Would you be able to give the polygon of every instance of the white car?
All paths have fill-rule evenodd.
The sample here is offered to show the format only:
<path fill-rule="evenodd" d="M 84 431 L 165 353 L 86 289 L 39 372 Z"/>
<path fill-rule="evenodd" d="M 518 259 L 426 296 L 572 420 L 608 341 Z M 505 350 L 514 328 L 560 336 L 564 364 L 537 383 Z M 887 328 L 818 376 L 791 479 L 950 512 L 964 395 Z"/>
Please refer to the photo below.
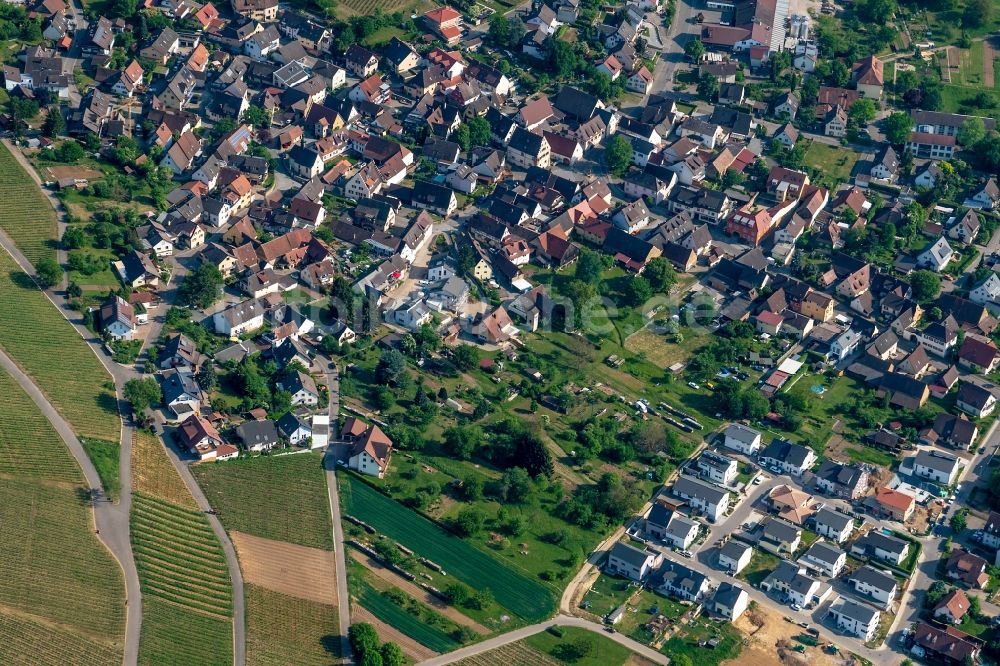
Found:
<path fill-rule="evenodd" d="M 696 390 L 700 389 L 700 387 L 697 383 L 693 382 L 688 382 L 687 385 L 690 388 Z"/>

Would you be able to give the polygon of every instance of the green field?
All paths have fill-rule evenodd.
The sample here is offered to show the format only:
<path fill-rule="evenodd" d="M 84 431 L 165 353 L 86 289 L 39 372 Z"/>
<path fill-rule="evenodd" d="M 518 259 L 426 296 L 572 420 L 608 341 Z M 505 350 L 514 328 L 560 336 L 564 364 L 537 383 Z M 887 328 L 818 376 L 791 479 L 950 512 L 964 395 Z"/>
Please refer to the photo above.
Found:
<path fill-rule="evenodd" d="M 632 652 L 627 648 L 603 636 L 579 627 L 558 627 L 560 637 L 547 630 L 526 638 L 524 642 L 529 646 L 551 657 L 560 662 L 577 666 L 621 666 L 632 656 Z M 566 647 L 577 643 L 588 643 L 591 647 L 589 654 L 576 658 L 569 658 L 564 651 Z"/>
<path fill-rule="evenodd" d="M 32 178 L 20 165 L 5 145 L 0 144 L 0 226 L 11 238 L 29 261 L 35 263 L 42 258 L 56 258 L 55 246 L 58 232 L 56 214 Z"/>
<path fill-rule="evenodd" d="M 204 515 L 169 503 L 136 494 L 131 519 L 133 548 L 144 595 L 159 598 L 203 613 L 226 617 L 231 616 L 231 588 L 227 564 L 222 548 Z"/>
<path fill-rule="evenodd" d="M 379 531 L 439 565 L 450 575 L 476 589 L 484 587 L 490 590 L 499 604 L 526 620 L 537 621 L 550 616 L 555 610 L 554 591 L 531 579 L 488 554 L 446 531 L 441 527 L 380 493 L 353 475 L 346 475 L 340 487 L 343 512 L 365 521 Z"/>
<path fill-rule="evenodd" d="M 143 600 L 143 619 L 138 662 L 139 666 L 186 666 L 192 664 L 203 666 L 229 666 L 233 663 L 232 648 L 233 644 L 231 621 L 184 609 L 154 597 Z"/>
<path fill-rule="evenodd" d="M 329 503 L 321 454 L 306 453 L 293 455 L 246 458 L 219 463 L 193 466 L 192 472 L 226 529 L 286 542 L 329 550 L 333 548 Z"/>
<path fill-rule="evenodd" d="M 695 666 L 718 666 L 721 662 L 737 658 L 742 650 L 742 634 L 728 622 L 717 623 L 706 619 L 699 619 L 688 625 L 666 642 L 660 650 L 664 654 L 672 656 L 687 655 Z M 699 642 L 717 638 L 721 642 L 714 648 L 700 646 Z"/>
<path fill-rule="evenodd" d="M 108 388 L 111 378 L 97 357 L 76 331 L 21 270 L 7 252 L 0 252 L 0 345 L 29 375 L 71 425 L 78 436 L 117 442 L 120 436 L 120 423 L 114 391 Z"/>
<path fill-rule="evenodd" d="M 72 631 L 6 613 L 0 609 L 0 663 L 24 666 L 61 666 L 71 664 L 75 666 L 119 666 L 122 662 L 121 651 Z"/>
<path fill-rule="evenodd" d="M 328 666 L 339 658 L 340 640 L 337 609 L 333 606 L 295 598 L 255 585 L 246 585 L 247 619 L 247 632 L 246 660 L 247 666 Z"/>
<path fill-rule="evenodd" d="M 849 180 L 854 167 L 860 157 L 858 153 L 845 147 L 833 146 L 813 141 L 809 146 L 804 156 L 805 167 L 814 174 L 813 183 L 831 187 Z"/>
<path fill-rule="evenodd" d="M 361 592 L 357 597 L 360 604 L 378 618 L 389 625 L 423 645 L 437 652 L 445 653 L 458 648 L 462 645 L 439 629 L 429 625 L 413 615 L 364 582 L 358 582 Z"/>

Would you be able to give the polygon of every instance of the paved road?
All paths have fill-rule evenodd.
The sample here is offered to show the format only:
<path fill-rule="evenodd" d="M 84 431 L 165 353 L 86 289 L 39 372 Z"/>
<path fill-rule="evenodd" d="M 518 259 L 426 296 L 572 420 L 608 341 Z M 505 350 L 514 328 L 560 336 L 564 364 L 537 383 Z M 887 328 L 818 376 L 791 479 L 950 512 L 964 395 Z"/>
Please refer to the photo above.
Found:
<path fill-rule="evenodd" d="M 673 87 L 674 74 L 677 70 L 687 59 L 683 49 L 686 43 L 697 36 L 699 27 L 693 20 L 698 11 L 691 0 L 676 0 L 676 12 L 669 28 L 664 28 L 662 24 L 653 26 L 662 44 L 661 56 L 657 62 L 653 73 L 654 77 L 649 89 L 649 93 L 661 93 L 671 91 Z"/>
<path fill-rule="evenodd" d="M 327 477 L 328 497 L 333 525 L 338 606 L 338 618 L 341 641 L 341 653 L 346 661 L 353 663 L 348 636 L 348 631 L 350 624 L 350 596 L 347 582 L 345 548 L 339 500 L 339 490 L 336 476 L 337 456 L 333 445 L 327 449 L 324 461 Z M 339 437 L 338 424 L 340 401 L 338 372 L 335 365 L 327 370 L 327 382 L 329 394 L 330 440 L 331 444 Z"/>
<path fill-rule="evenodd" d="M 654 663 L 665 665 L 669 664 L 669 659 L 663 654 L 618 633 L 608 634 L 602 625 L 580 618 L 560 614 L 551 620 L 512 631 L 465 648 L 421 662 L 417 666 L 443 666 L 523 639 L 543 631 L 552 626 L 570 626 L 580 628 L 600 634 L 626 647 Z"/>
<path fill-rule="evenodd" d="M 129 512 L 125 501 L 114 503 L 105 494 L 97 471 L 71 427 L 48 400 L 42 392 L 11 358 L 0 350 L 0 366 L 11 375 L 35 403 L 53 426 L 79 464 L 91 493 L 97 537 L 117 560 L 122 568 L 125 581 L 126 623 L 123 664 L 129 666 L 137 662 L 141 615 L 141 598 L 139 580 L 132 553 L 129 528 Z"/>

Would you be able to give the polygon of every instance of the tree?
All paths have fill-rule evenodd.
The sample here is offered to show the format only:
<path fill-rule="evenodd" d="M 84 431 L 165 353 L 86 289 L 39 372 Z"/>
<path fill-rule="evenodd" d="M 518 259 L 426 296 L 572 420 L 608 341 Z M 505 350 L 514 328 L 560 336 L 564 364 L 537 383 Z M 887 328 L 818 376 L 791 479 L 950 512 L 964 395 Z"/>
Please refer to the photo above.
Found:
<path fill-rule="evenodd" d="M 380 642 L 376 630 L 371 624 L 365 623 L 357 623 L 351 625 L 349 629 L 349 639 L 351 647 L 356 656 L 359 660 L 369 653 L 378 653 Z"/>
<path fill-rule="evenodd" d="M 151 377 L 137 379 L 132 379 L 125 383 L 122 390 L 123 397 L 128 401 L 136 415 L 142 415 L 146 409 L 162 400 L 162 393 L 159 384 L 155 378 Z"/>
<path fill-rule="evenodd" d="M 964 147 L 972 147 L 979 143 L 986 135 L 986 130 L 982 119 L 978 117 L 970 117 L 961 123 L 956 136 L 957 142 Z"/>
<path fill-rule="evenodd" d="M 633 152 L 632 147 L 629 141 L 622 135 L 616 134 L 608 143 L 605 149 L 603 157 L 604 162 L 610 173 L 616 176 L 621 176 L 631 167 Z"/>
<path fill-rule="evenodd" d="M 452 359 L 455 365 L 459 370 L 466 371 L 473 369 L 478 361 L 478 353 L 474 346 L 464 344 L 460 344 L 453 349 Z"/>
<path fill-rule="evenodd" d="M 911 274 L 910 286 L 913 293 L 913 297 L 920 303 L 927 303 L 935 299 L 939 294 L 941 287 L 940 277 L 934 272 L 927 270 L 918 270 Z"/>
<path fill-rule="evenodd" d="M 551 454 L 542 439 L 533 433 L 527 433 L 518 440 L 515 457 L 520 465 L 533 477 L 537 478 L 541 476 L 550 477 L 554 470 Z"/>
<path fill-rule="evenodd" d="M 966 529 L 968 511 L 965 509 L 960 509 L 952 515 L 949 525 L 956 534 L 961 532 Z"/>
<path fill-rule="evenodd" d="M 403 666 L 406 662 L 405 656 L 399 645 L 393 642 L 388 642 L 382 645 L 380 653 L 383 666 Z"/>
<path fill-rule="evenodd" d="M 640 275 L 634 277 L 628 281 L 625 287 L 624 294 L 627 304 L 637 308 L 649 300 L 653 295 L 653 290 L 648 279 Z"/>
<path fill-rule="evenodd" d="M 513 467 L 505 471 L 497 483 L 494 494 L 504 503 L 521 504 L 527 503 L 530 498 L 533 489 L 531 478 L 527 471 L 521 467 Z"/>
<path fill-rule="evenodd" d="M 457 458 L 466 460 L 470 458 L 482 441 L 482 433 L 477 426 L 453 426 L 444 431 L 444 436 L 443 447 L 450 454 Z"/>
<path fill-rule="evenodd" d="M 43 130 L 46 136 L 53 138 L 64 135 L 66 131 L 66 123 L 60 106 L 54 105 L 49 108 L 45 123 Z"/>
<path fill-rule="evenodd" d="M 214 390 L 218 384 L 218 378 L 212 362 L 204 362 L 196 377 L 198 383 L 203 391 L 210 392 Z"/>
<path fill-rule="evenodd" d="M 896 0 L 860 0 L 854 4 L 855 11 L 860 18 L 873 25 L 884 25 L 890 20 L 897 9 Z"/>
<path fill-rule="evenodd" d="M 355 313 L 355 303 L 356 293 L 353 289 L 350 282 L 342 275 L 338 275 L 334 280 L 331 286 L 330 306 L 331 312 L 331 316 L 335 319 L 345 322 L 350 322 L 354 319 Z"/>
<path fill-rule="evenodd" d="M 720 90 L 720 86 L 718 78 L 713 75 L 705 75 L 700 78 L 697 85 L 697 94 L 709 102 L 714 102 L 718 97 Z"/>
<path fill-rule="evenodd" d="M 222 275 L 216 265 L 205 261 L 183 279 L 178 289 L 178 301 L 183 305 L 191 306 L 203 309 L 209 308 L 220 297 L 224 280 Z"/>
<path fill-rule="evenodd" d="M 692 659 L 688 655 L 684 654 L 676 654 L 671 657 L 671 662 L 672 666 L 694 666 Z"/>
<path fill-rule="evenodd" d="M 874 120 L 877 114 L 877 109 L 875 104 L 872 100 L 863 98 L 857 100 L 851 107 L 848 113 L 849 119 L 853 121 L 860 126 L 866 125 L 873 120 Z"/>
<path fill-rule="evenodd" d="M 382 353 L 375 370 L 375 374 L 377 382 L 382 385 L 395 383 L 406 369 L 406 361 L 404 356 L 398 351 L 394 349 L 389 349 Z"/>
<path fill-rule="evenodd" d="M 684 49 L 685 53 L 693 62 L 699 62 L 706 51 L 706 48 L 700 39 L 696 39 L 686 42 Z"/>
<path fill-rule="evenodd" d="M 250 105 L 244 113 L 243 120 L 256 129 L 265 129 L 270 126 L 271 120 L 270 116 L 267 111 L 260 107 L 255 105 Z"/>
<path fill-rule="evenodd" d="M 497 44 L 503 46 L 508 45 L 511 33 L 511 29 L 509 21 L 506 16 L 498 13 L 490 18 L 489 35 L 492 40 Z"/>
<path fill-rule="evenodd" d="M 892 144 L 898 146 L 904 145 L 908 140 L 913 128 L 913 121 L 909 114 L 902 112 L 894 112 L 887 117 L 883 122 L 883 129 L 887 139 Z"/>
<path fill-rule="evenodd" d="M 485 523 L 485 517 L 482 511 L 478 509 L 469 507 L 459 512 L 451 522 L 452 529 L 462 536 L 469 537 L 476 535 L 482 530 Z"/>
<path fill-rule="evenodd" d="M 574 274 L 576 279 L 588 282 L 595 282 L 599 280 L 604 268 L 603 262 L 600 255 L 596 252 L 587 248 L 582 248 L 577 261 Z"/>
<path fill-rule="evenodd" d="M 563 661 L 572 663 L 593 654 L 594 648 L 592 641 L 587 637 L 582 637 L 575 640 L 558 644 L 553 651 L 556 657 Z M 671 663 L 676 663 L 673 659 Z"/>
<path fill-rule="evenodd" d="M 676 273 L 670 261 L 661 256 L 657 256 L 648 263 L 643 273 L 643 277 L 648 281 L 653 291 L 660 293 L 667 293 L 676 282 Z"/>
<path fill-rule="evenodd" d="M 947 592 L 947 585 L 942 581 L 934 581 L 925 594 L 925 605 L 929 607 L 933 607 L 937 605 Z"/>
<path fill-rule="evenodd" d="M 52 258 L 47 257 L 39 260 L 35 266 L 36 280 L 43 289 L 48 289 L 58 284 L 62 279 L 63 271 L 59 264 Z"/>
<path fill-rule="evenodd" d="M 479 116 L 475 116 L 463 124 L 468 128 L 470 142 L 472 146 L 488 146 L 491 142 L 492 129 L 488 121 L 484 118 Z"/>
<path fill-rule="evenodd" d="M 990 24 L 993 6 L 992 0 L 969 0 L 966 4 L 961 21 L 963 28 L 968 29 L 978 28 Z"/>

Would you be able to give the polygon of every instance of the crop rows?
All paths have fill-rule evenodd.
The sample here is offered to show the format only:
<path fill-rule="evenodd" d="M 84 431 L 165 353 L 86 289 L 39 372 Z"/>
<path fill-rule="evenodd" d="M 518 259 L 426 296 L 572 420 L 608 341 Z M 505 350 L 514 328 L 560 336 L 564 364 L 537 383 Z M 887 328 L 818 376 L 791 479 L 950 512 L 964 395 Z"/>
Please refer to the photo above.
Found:
<path fill-rule="evenodd" d="M 551 615 L 555 608 L 553 596 L 550 590 L 469 543 L 445 531 L 442 527 L 380 493 L 356 477 L 347 475 L 347 492 L 343 493 L 344 512 L 363 520 L 380 532 L 443 567 L 447 573 L 476 589 L 486 587 L 492 592 L 496 601 L 509 610 L 529 621 L 539 621 Z"/>
<path fill-rule="evenodd" d="M 134 553 L 144 593 L 205 613 L 223 616 L 231 615 L 231 588 L 227 564 L 222 550 L 206 519 L 202 514 L 136 493 L 134 500 L 132 519 L 132 536 Z"/>
<path fill-rule="evenodd" d="M 232 650 L 232 625 L 230 620 L 211 617 L 188 610 L 147 595 L 143 599 L 143 618 L 139 647 L 138 666 L 189 666 L 193 664 L 200 666 L 231 666 L 233 661 Z"/>
<path fill-rule="evenodd" d="M 133 491 L 194 510 L 198 507 L 189 491 L 171 462 L 163 444 L 157 436 L 143 430 L 136 430 L 133 445 L 132 465 L 133 469 Z"/>
<path fill-rule="evenodd" d="M 327 666 L 339 658 L 340 643 L 337 610 L 335 606 L 295 598 L 255 585 L 246 585 L 247 611 L 247 635 L 246 658 L 247 666 L 285 666 L 291 664 L 298 666 Z"/>
<path fill-rule="evenodd" d="M 29 173 L 23 169 L 6 146 L 0 144 L 0 226 L 11 238 L 29 261 L 35 263 L 42 258 L 55 258 L 55 249 L 54 244 L 58 232 L 55 212 Z"/>
<path fill-rule="evenodd" d="M 118 666 L 122 661 L 121 651 L 71 631 L 36 622 L 22 616 L 14 616 L 0 611 L 0 664 L 16 664 L 20 666 L 63 666 L 70 664 L 77 666 Z"/>
<path fill-rule="evenodd" d="M 445 653 L 460 647 L 459 643 L 440 630 L 428 625 L 393 602 L 365 582 L 358 598 L 359 603 L 379 619 L 412 639 L 436 652 Z"/>
<path fill-rule="evenodd" d="M 212 507 L 218 510 L 220 519 L 227 529 L 275 540 L 328 550 L 332 549 L 332 524 L 329 512 L 325 475 L 319 454 L 304 454 L 236 460 L 221 464 L 192 466 L 192 471 Z"/>
<path fill-rule="evenodd" d="M 520 642 L 516 642 L 493 649 L 481 654 L 463 659 L 457 662 L 455 666 L 493 666 L 500 664 L 507 666 L 560 666 L 561 662 Z"/>
<path fill-rule="evenodd" d="M 12 475 L 22 479 L 33 478 L 71 483 L 80 483 L 82 478 L 79 467 L 50 423 L 41 413 L 35 404 L 10 375 L 0 369 L 0 395 L 4 396 L 0 404 L 0 473 Z"/>
<path fill-rule="evenodd" d="M 78 436 L 117 442 L 121 433 L 114 392 L 108 388 L 110 376 L 88 345 L 45 296 L 40 292 L 6 252 L 0 251 L 0 345 L 30 376 L 71 425 Z"/>
<path fill-rule="evenodd" d="M 55 487 L 21 479 L 4 479 L 0 484 L 0 560 L 3 564 L 0 604 L 24 611 L 96 636 L 115 637 L 122 634 L 124 626 L 124 588 L 120 568 L 94 534 L 90 506 L 83 489 Z"/>

